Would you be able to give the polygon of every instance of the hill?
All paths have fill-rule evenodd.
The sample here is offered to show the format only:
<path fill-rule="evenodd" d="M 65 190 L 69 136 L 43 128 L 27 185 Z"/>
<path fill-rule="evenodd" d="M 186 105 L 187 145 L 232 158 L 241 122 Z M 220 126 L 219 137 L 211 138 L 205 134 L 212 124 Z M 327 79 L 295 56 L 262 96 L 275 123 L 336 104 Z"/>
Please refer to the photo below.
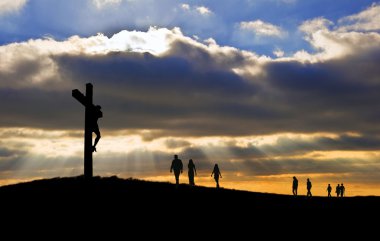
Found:
<path fill-rule="evenodd" d="M 227 210 L 229 206 L 239 209 L 255 210 L 270 209 L 290 209 L 294 210 L 307 209 L 316 209 L 320 210 L 331 209 L 379 209 L 380 197 L 368 196 L 370 197 L 353 197 L 337 198 L 317 197 L 307 198 L 303 196 L 294 197 L 294 196 L 243 191 L 220 188 L 220 189 L 197 186 L 192 187 L 183 183 L 177 187 L 173 184 L 162 182 L 157 182 L 145 181 L 134 179 L 121 179 L 115 176 L 109 177 L 95 177 L 89 181 L 84 179 L 82 175 L 78 177 L 60 178 L 46 179 L 0 187 L 0 198 L 3 202 L 16 203 L 21 200 L 40 205 L 47 205 L 53 202 L 75 207 L 77 202 L 84 202 L 88 201 L 90 206 L 98 204 L 112 204 L 112 207 L 130 205 L 143 206 L 148 203 L 146 210 L 153 206 L 159 205 L 166 208 L 174 208 L 181 206 L 196 206 L 204 209 L 215 206 L 222 207 Z"/>
<path fill-rule="evenodd" d="M 77 177 L 46 179 L 0 187 L 0 203 L 2 220 L 7 220 L 11 228 L 15 223 L 34 227 L 44 226 L 59 232 L 61 227 L 70 227 L 71 233 L 75 232 L 84 233 L 83 225 L 91 226 L 95 230 L 90 233 L 95 236 L 98 231 L 109 233 L 117 227 L 119 233 L 126 225 L 129 232 L 151 235 L 148 230 L 157 230 L 161 232 L 160 236 L 165 237 L 167 231 L 180 233 L 185 232 L 184 227 L 195 227 L 213 235 L 212 227 L 221 228 L 230 233 L 240 229 L 244 235 L 250 234 L 252 230 L 268 235 L 267 230 L 308 229 L 311 224 L 318 228 L 342 226 L 346 228 L 352 226 L 356 228 L 361 226 L 363 231 L 374 224 L 369 217 L 378 213 L 380 209 L 380 197 L 357 197 L 333 198 L 319 197 L 307 198 L 303 196 L 295 197 L 288 195 L 283 195 L 251 192 L 226 189 L 218 189 L 197 186 L 193 187 L 183 184 L 178 187 L 171 183 L 145 181 L 133 179 L 121 179 L 117 177 L 95 177 L 89 181 L 81 176 Z"/>

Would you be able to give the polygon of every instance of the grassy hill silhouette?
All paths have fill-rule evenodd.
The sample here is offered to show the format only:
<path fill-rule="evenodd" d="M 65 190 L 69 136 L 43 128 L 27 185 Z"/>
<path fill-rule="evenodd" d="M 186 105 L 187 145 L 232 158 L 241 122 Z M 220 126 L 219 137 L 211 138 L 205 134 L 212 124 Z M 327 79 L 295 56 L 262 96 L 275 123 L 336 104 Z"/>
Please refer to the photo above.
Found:
<path fill-rule="evenodd" d="M 26 200 L 34 205 L 42 206 L 54 203 L 62 203 L 67 207 L 75 208 L 78 203 L 88 202 L 90 206 L 94 205 L 103 207 L 108 205 L 112 208 L 134 207 L 149 212 L 159 212 L 158 206 L 165 209 L 171 209 L 187 207 L 195 207 L 199 209 L 209 210 L 213 207 L 221 208 L 226 211 L 231 208 L 246 212 L 250 210 L 317 210 L 340 209 L 379 209 L 380 197 L 371 196 L 365 197 L 353 197 L 337 198 L 317 197 L 307 198 L 303 196 L 296 197 L 289 195 L 272 194 L 235 190 L 220 188 L 220 189 L 198 186 L 192 187 L 186 184 L 180 184 L 177 189 L 174 184 L 163 182 L 155 182 L 132 179 L 122 179 L 115 176 L 109 177 L 95 177 L 89 181 L 80 176 L 78 177 L 57 178 L 40 180 L 0 187 L 0 200 L 12 204 Z"/>
<path fill-rule="evenodd" d="M 46 179 L 0 187 L 0 197 L 1 217 L 11 226 L 16 224 L 25 227 L 33 227 L 32 230 L 53 230 L 57 233 L 62 233 L 62 228 L 69 230 L 72 235 L 77 232 L 85 233 L 90 229 L 83 229 L 84 225 L 91 228 L 91 235 L 96 237 L 99 232 L 111 234 L 125 230 L 129 233 L 134 233 L 138 235 L 158 235 L 165 238 L 173 233 L 186 233 L 188 229 L 201 230 L 213 236 L 215 230 L 225 231 L 235 235 L 239 233 L 243 236 L 260 233 L 271 236 L 281 234 L 277 230 L 293 230 L 310 230 L 312 226 L 316 230 L 321 230 L 325 227 L 337 227 L 338 225 L 347 229 L 352 226 L 354 230 L 366 230 L 377 223 L 368 217 L 372 216 L 376 217 L 380 209 L 380 197 L 351 197 L 339 198 L 313 197 L 309 199 L 304 196 L 294 197 L 290 195 L 283 195 L 243 191 L 220 188 L 220 189 L 197 186 L 193 187 L 182 183 L 177 189 L 174 183 L 155 182 L 132 179 L 122 179 L 115 176 L 109 177 L 95 177 L 90 181 L 86 181 L 83 176 L 75 177 Z"/>

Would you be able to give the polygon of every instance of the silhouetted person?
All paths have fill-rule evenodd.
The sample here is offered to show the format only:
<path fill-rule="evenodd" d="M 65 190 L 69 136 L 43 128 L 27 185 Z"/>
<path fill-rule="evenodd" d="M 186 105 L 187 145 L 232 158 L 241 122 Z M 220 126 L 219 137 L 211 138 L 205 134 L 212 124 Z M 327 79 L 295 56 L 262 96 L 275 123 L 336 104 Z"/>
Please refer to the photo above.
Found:
<path fill-rule="evenodd" d="M 99 141 L 101 137 L 101 135 L 99 129 L 98 123 L 97 123 L 99 118 L 102 118 L 103 116 L 100 105 L 96 105 L 91 111 L 90 126 L 91 124 L 91 131 L 95 133 L 96 135 L 95 141 L 93 146 L 92 147 L 92 152 L 96 151 L 96 146 Z"/>
<path fill-rule="evenodd" d="M 196 185 L 195 184 L 194 180 L 194 176 L 198 173 L 196 173 L 196 168 L 194 164 L 192 159 L 190 159 L 188 165 L 188 170 L 189 184 L 192 186 Z"/>
<path fill-rule="evenodd" d="M 298 184 L 298 180 L 294 175 L 293 179 L 292 190 L 294 196 L 297 196 Z"/>
<path fill-rule="evenodd" d="M 218 164 L 215 164 L 214 168 L 211 175 L 212 177 L 214 174 L 214 178 L 216 182 L 216 187 L 219 188 L 219 175 L 221 179 L 222 177 L 222 176 L 218 166 Z"/>
<path fill-rule="evenodd" d="M 329 197 L 331 197 L 331 194 L 332 188 L 330 184 L 329 183 L 327 188 L 328 196 Z"/>
<path fill-rule="evenodd" d="M 340 195 L 341 189 L 339 183 L 336 188 L 336 193 L 338 198 Z"/>
<path fill-rule="evenodd" d="M 312 184 L 310 180 L 309 179 L 308 177 L 307 182 L 307 197 L 312 197 L 311 188 L 312 188 Z"/>
<path fill-rule="evenodd" d="M 340 190 L 340 196 L 343 197 L 345 193 L 345 188 L 343 184 L 344 183 L 341 183 Z"/>
<path fill-rule="evenodd" d="M 174 155 L 174 161 L 173 159 L 170 170 L 171 173 L 174 169 L 174 173 L 176 181 L 176 185 L 178 186 L 179 182 L 179 177 L 181 172 L 182 174 L 183 170 L 183 165 L 181 160 L 179 158 L 178 160 L 178 155 Z"/>

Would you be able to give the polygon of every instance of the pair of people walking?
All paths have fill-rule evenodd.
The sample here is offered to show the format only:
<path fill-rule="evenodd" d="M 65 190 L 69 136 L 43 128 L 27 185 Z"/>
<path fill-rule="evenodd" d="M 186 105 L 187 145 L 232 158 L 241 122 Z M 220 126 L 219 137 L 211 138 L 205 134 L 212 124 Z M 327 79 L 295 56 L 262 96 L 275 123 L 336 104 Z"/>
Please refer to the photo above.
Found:
<path fill-rule="evenodd" d="M 183 165 L 182 160 L 178 158 L 178 155 L 174 155 L 174 159 L 172 162 L 171 169 L 170 167 L 170 172 L 174 172 L 177 187 L 179 184 L 179 177 L 182 172 L 183 174 Z M 190 159 L 188 165 L 188 173 L 189 183 L 192 187 L 193 186 L 195 185 L 194 176 L 198 174 L 197 173 L 195 165 L 192 159 Z M 212 177 L 214 174 L 214 178 L 216 182 L 216 187 L 219 188 L 219 177 L 223 178 L 219 169 L 218 164 L 215 164 L 213 171 L 211 175 Z"/>
<path fill-rule="evenodd" d="M 294 175 L 293 180 L 292 191 L 294 196 L 297 196 L 298 195 L 297 191 L 298 193 L 298 180 Z M 309 178 L 307 180 L 306 186 L 307 184 L 307 197 L 312 197 L 311 188 L 312 188 L 312 184 Z"/>
<path fill-rule="evenodd" d="M 179 177 L 182 172 L 183 174 L 183 165 L 182 160 L 178 158 L 178 155 L 174 155 L 174 159 L 172 162 L 171 169 L 170 167 L 170 172 L 174 172 L 176 183 L 177 187 L 179 184 Z M 192 186 L 196 185 L 195 184 L 194 177 L 196 174 L 196 168 L 194 164 L 192 159 L 190 159 L 189 162 L 188 166 L 188 170 L 189 184 Z"/>
<path fill-rule="evenodd" d="M 337 197 L 343 197 L 345 193 L 345 188 L 342 182 L 340 186 L 339 183 L 336 187 L 336 191 Z"/>

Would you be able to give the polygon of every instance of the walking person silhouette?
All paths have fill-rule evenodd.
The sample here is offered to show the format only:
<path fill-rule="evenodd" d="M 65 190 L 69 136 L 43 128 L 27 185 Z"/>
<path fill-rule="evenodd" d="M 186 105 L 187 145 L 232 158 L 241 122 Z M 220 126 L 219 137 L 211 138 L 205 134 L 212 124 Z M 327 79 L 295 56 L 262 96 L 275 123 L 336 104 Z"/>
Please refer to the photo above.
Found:
<path fill-rule="evenodd" d="M 339 197 L 341 192 L 341 188 L 339 184 L 336 186 L 336 191 L 337 197 Z"/>
<path fill-rule="evenodd" d="M 98 119 L 103 117 L 103 114 L 101 110 L 101 106 L 100 105 L 96 105 L 98 106 L 93 107 L 91 111 L 90 125 L 91 131 L 95 133 L 96 135 L 95 141 L 93 146 L 92 147 L 92 152 L 96 152 L 96 146 L 99 141 L 101 137 L 101 136 L 98 124 Z"/>
<path fill-rule="evenodd" d="M 216 182 L 216 188 L 219 188 L 219 175 L 221 179 L 222 177 L 222 176 L 218 166 L 218 164 L 215 164 L 214 168 L 211 175 L 212 177 L 214 174 L 214 178 Z"/>
<path fill-rule="evenodd" d="M 297 196 L 298 184 L 298 180 L 294 175 L 293 180 L 292 191 L 294 196 Z"/>
<path fill-rule="evenodd" d="M 196 185 L 195 184 L 194 180 L 194 176 L 197 174 L 195 165 L 194 164 L 192 159 L 190 159 L 188 165 L 188 170 L 189 184 L 192 186 Z"/>
<path fill-rule="evenodd" d="M 179 184 L 179 177 L 180 175 L 183 171 L 183 166 L 182 162 L 178 157 L 178 155 L 174 155 L 174 161 L 173 159 L 170 170 L 171 173 L 174 169 L 174 173 L 176 181 L 176 186 L 180 185 Z"/>
<path fill-rule="evenodd" d="M 340 196 L 343 197 L 345 193 L 345 188 L 343 184 L 344 183 L 341 183 L 340 190 Z"/>
<path fill-rule="evenodd" d="M 310 180 L 309 179 L 308 177 L 307 182 L 307 197 L 312 197 L 311 188 L 312 188 L 312 184 Z"/>
<path fill-rule="evenodd" d="M 329 183 L 327 188 L 328 196 L 329 197 L 331 197 L 331 194 L 332 188 L 330 184 Z"/>

